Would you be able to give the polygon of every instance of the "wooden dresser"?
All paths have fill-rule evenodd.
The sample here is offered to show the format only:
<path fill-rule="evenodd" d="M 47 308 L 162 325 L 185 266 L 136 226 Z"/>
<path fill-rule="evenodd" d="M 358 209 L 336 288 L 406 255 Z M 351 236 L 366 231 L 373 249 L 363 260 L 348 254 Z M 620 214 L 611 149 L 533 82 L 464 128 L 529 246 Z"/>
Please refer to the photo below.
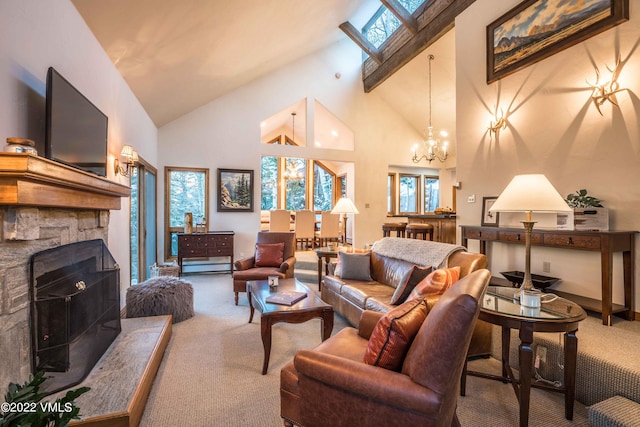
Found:
<path fill-rule="evenodd" d="M 233 273 L 234 251 L 233 242 L 235 233 L 232 231 L 211 231 L 204 233 L 196 233 L 190 234 L 178 233 L 178 254 L 179 274 L 182 275 L 183 258 L 200 258 L 229 257 L 229 272 Z M 218 263 L 214 263 L 210 265 L 218 265 Z"/>
<path fill-rule="evenodd" d="M 534 228 L 531 238 L 531 245 L 567 249 L 592 251 L 601 252 L 601 283 L 602 294 L 601 301 L 557 291 L 554 292 L 581 305 L 585 309 L 602 313 L 602 321 L 604 325 L 611 325 L 611 315 L 617 314 L 628 320 L 634 320 L 635 288 L 635 237 L 636 231 L 593 231 L 543 230 Z M 462 245 L 467 246 L 468 239 L 479 240 L 481 253 L 486 254 L 487 243 L 496 242 L 511 244 L 525 244 L 525 232 L 523 228 L 508 228 L 469 226 L 461 226 L 462 234 Z M 623 261 L 622 270 L 624 285 L 624 305 L 613 304 L 612 299 L 613 256 L 614 252 L 621 252 Z"/>

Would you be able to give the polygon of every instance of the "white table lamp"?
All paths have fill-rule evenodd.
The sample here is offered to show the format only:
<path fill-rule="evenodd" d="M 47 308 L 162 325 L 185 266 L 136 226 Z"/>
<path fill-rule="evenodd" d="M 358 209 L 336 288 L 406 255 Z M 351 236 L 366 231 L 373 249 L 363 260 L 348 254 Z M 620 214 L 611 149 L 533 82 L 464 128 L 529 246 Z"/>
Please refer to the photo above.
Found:
<path fill-rule="evenodd" d="M 343 229 L 344 242 L 346 245 L 346 235 L 347 229 L 346 225 L 347 219 L 347 214 L 360 214 L 354 203 L 347 197 L 341 197 L 338 201 L 330 213 L 335 214 L 344 214 L 344 221 L 343 225 L 344 231 Z"/>
<path fill-rule="evenodd" d="M 524 279 L 521 288 L 523 290 L 534 290 L 530 270 L 531 234 L 535 222 L 531 218 L 532 212 L 571 212 L 572 210 L 561 196 L 544 175 L 540 174 L 527 174 L 515 176 L 503 191 L 489 210 L 491 212 L 525 212 L 526 218 L 523 222 L 525 230 L 525 250 L 526 254 Z"/>

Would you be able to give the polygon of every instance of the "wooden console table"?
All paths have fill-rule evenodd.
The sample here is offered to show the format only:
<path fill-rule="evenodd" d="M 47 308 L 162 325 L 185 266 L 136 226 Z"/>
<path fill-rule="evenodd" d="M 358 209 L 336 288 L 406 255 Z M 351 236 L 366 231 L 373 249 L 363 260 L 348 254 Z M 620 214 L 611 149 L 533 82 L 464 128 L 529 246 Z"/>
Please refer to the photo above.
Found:
<path fill-rule="evenodd" d="M 634 320 L 635 290 L 635 235 L 638 231 L 593 231 L 543 230 L 534 228 L 531 239 L 531 245 L 538 246 L 594 251 L 601 252 L 601 301 L 557 291 L 553 291 L 563 297 L 572 300 L 588 310 L 602 313 L 602 321 L 604 325 L 611 325 L 611 315 L 616 314 L 628 320 Z M 469 239 L 479 240 L 481 253 L 486 254 L 487 242 L 494 242 L 524 244 L 525 238 L 525 230 L 518 228 L 506 228 L 471 226 L 461 226 L 462 232 L 462 245 L 466 247 Z M 613 304 L 612 297 L 613 256 L 614 252 L 622 252 L 623 266 L 624 298 L 624 305 Z"/>
<path fill-rule="evenodd" d="M 190 234 L 178 233 L 178 253 L 177 257 L 179 266 L 179 274 L 182 275 L 183 259 L 190 258 L 229 257 L 229 272 L 233 273 L 234 254 L 233 241 L 235 232 L 231 231 L 211 231 L 204 233 L 196 233 Z"/>

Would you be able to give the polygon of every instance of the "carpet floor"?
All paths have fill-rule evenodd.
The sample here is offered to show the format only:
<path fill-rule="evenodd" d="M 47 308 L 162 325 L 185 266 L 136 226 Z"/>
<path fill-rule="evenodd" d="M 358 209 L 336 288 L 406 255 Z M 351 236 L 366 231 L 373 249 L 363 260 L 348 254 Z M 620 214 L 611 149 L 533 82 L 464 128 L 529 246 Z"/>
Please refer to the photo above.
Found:
<path fill-rule="evenodd" d="M 278 324 L 273 327 L 272 350 L 268 374 L 261 375 L 263 352 L 260 336 L 259 312 L 254 318 L 253 323 L 248 323 L 249 309 L 245 294 L 241 294 L 239 305 L 234 306 L 230 275 L 195 275 L 183 277 L 194 285 L 195 317 L 173 325 L 173 334 L 153 385 L 141 422 L 141 427 L 186 426 L 281 426 L 279 399 L 279 371 L 301 348 L 312 348 L 320 343 L 320 320 L 316 319 L 302 324 Z M 467 377 L 467 396 L 459 398 L 458 414 L 463 426 L 516 426 L 518 409 L 516 398 L 510 385 L 477 377 Z M 533 389 L 531 399 L 530 426 L 587 426 L 587 409 L 577 402 L 573 422 L 564 418 L 563 394 Z M 499 372 L 499 362 L 494 359 L 484 359 L 471 362 L 469 369 L 488 372 Z M 335 316 L 334 333 L 346 326 L 342 318 Z"/>

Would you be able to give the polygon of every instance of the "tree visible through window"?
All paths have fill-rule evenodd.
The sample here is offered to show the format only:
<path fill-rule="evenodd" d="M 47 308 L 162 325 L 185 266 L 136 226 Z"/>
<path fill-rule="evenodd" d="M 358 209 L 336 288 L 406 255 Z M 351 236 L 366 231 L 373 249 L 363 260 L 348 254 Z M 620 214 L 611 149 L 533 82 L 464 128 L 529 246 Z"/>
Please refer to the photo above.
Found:
<path fill-rule="evenodd" d="M 331 210 L 333 206 L 333 200 L 335 176 L 330 170 L 322 165 L 318 162 L 314 160 L 314 185 L 313 189 L 314 201 L 314 205 L 313 209 L 318 211 Z"/>
<path fill-rule="evenodd" d="M 418 213 L 418 202 L 419 180 L 419 176 L 413 175 L 400 174 L 399 179 L 399 209 L 401 214 Z"/>
<path fill-rule="evenodd" d="M 439 203 L 439 177 L 434 177 L 426 176 L 424 179 L 424 196 L 425 204 L 424 208 L 425 212 L 433 212 L 438 207 Z"/>
<path fill-rule="evenodd" d="M 187 212 L 192 213 L 193 223 L 201 223 L 208 218 L 209 194 L 208 187 L 209 169 L 167 167 L 165 178 L 165 197 L 168 202 L 165 214 L 165 223 L 166 235 L 171 238 L 165 240 L 165 258 L 169 259 L 177 256 L 177 233 L 184 231 L 184 219 Z"/>

